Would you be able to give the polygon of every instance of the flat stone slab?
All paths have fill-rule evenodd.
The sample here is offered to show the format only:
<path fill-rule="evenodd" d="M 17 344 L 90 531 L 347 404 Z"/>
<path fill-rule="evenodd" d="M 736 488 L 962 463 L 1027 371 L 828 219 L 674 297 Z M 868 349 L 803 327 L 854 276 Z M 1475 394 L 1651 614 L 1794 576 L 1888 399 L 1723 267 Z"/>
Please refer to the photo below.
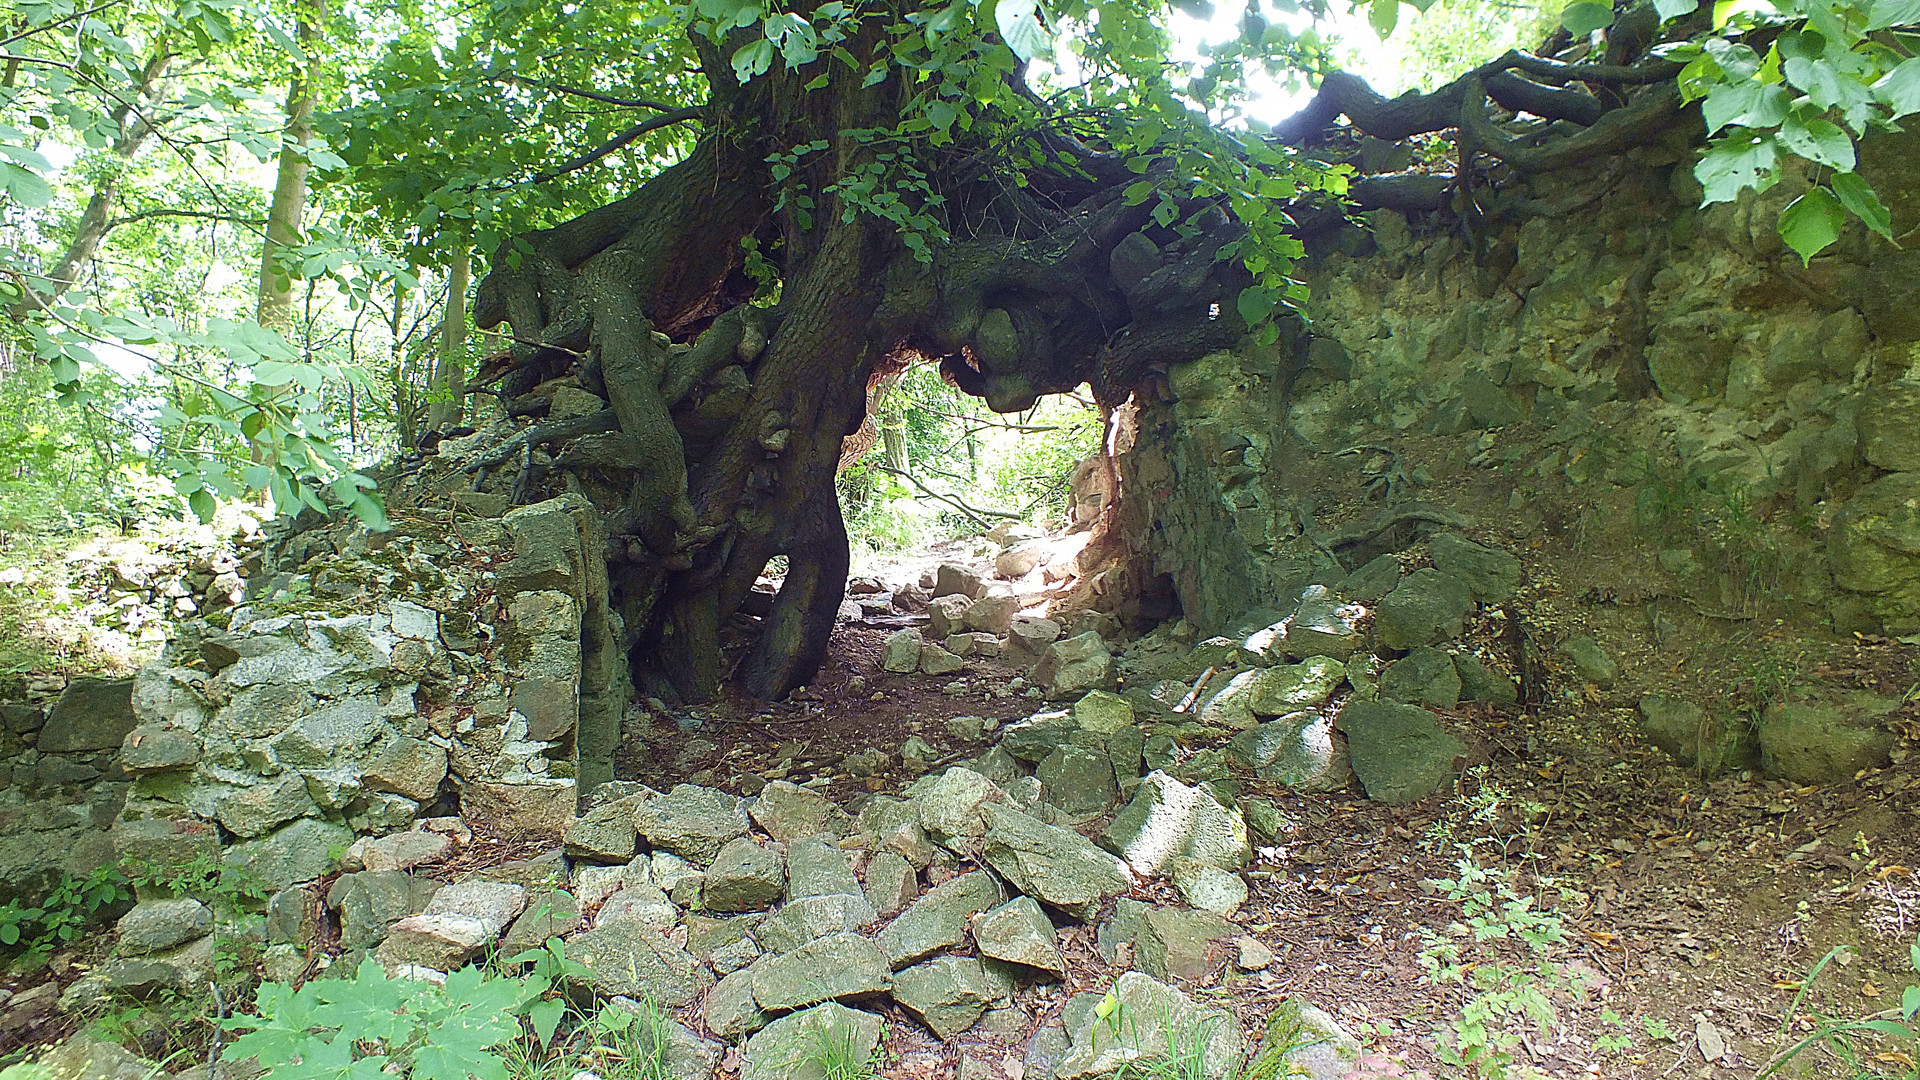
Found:
<path fill-rule="evenodd" d="M 1006 898 L 1000 886 L 991 875 L 976 871 L 952 879 L 930 890 L 898 916 L 878 935 L 877 942 L 895 970 L 965 941 L 969 918 L 998 905 Z"/>
<path fill-rule="evenodd" d="M 984 807 L 988 828 L 982 850 L 983 860 L 1022 892 L 1084 922 L 1092 919 L 1105 898 L 1130 890 L 1134 881 L 1125 863 L 1077 833 L 1043 823 L 1016 810 L 990 805 Z"/>
<path fill-rule="evenodd" d="M 789 953 L 755 963 L 751 969 L 754 998 L 763 1010 L 776 1013 L 799 1009 L 822 1002 L 868 998 L 888 992 L 894 985 L 887 959 L 873 942 L 849 932 L 825 936 Z"/>

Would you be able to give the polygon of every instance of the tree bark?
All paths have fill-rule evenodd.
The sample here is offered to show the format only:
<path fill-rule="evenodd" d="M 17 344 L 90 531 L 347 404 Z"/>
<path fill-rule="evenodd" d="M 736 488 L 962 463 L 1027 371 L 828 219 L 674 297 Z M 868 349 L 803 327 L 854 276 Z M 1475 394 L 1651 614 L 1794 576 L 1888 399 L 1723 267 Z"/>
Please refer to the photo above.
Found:
<path fill-rule="evenodd" d="M 427 430 L 442 430 L 457 425 L 464 414 L 466 377 L 465 354 L 467 323 L 467 295 L 470 285 L 470 248 L 462 244 L 457 250 L 450 265 L 448 295 L 443 317 L 440 356 L 432 381 L 435 400 L 428 407 Z"/>
<path fill-rule="evenodd" d="M 281 264 L 283 250 L 299 243 L 306 204 L 309 163 L 305 152 L 313 136 L 313 114 L 316 95 L 314 62 L 310 59 L 306 68 L 297 70 L 291 81 L 274 188 L 263 240 L 257 306 L 257 322 L 271 329 L 287 330 L 292 322 L 293 288 L 291 273 Z M 324 0 L 307 0 L 300 13 L 296 37 L 308 48 L 317 40 L 319 24 L 324 17 Z"/>

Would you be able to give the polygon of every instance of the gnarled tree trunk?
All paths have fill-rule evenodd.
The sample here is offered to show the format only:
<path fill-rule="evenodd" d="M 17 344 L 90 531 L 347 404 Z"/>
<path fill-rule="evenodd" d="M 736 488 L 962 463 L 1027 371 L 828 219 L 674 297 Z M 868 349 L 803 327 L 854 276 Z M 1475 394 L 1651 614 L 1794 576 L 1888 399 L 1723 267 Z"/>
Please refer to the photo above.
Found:
<path fill-rule="evenodd" d="M 777 698 L 810 679 L 823 660 L 848 571 L 848 542 L 833 482 L 844 438 L 860 428 L 875 367 L 909 352 L 936 358 L 957 386 L 1005 412 L 1089 380 L 1108 407 L 1171 365 L 1235 343 L 1247 331 L 1234 302 L 1251 278 L 1220 250 L 1244 233 L 1225 213 L 1198 202 L 1183 210 L 1201 229 L 1164 227 L 1122 194 L 1140 175 L 1072 140 L 1017 179 L 977 167 L 981 146 L 953 154 L 951 174 L 927 174 L 947 206 L 951 239 L 918 261 L 894 225 L 845 200 L 833 186 L 877 160 L 876 144 L 854 133 L 896 126 L 909 94 L 896 75 L 873 83 L 861 77 L 879 48 L 877 36 L 845 43 L 859 65 L 829 64 L 826 87 L 807 90 L 800 75 L 777 71 L 738 86 L 727 79 L 729 46 L 696 41 L 715 84 L 695 150 L 628 197 L 502 248 L 476 297 L 475 322 L 483 328 L 512 324 L 514 369 L 502 385 L 508 400 L 567 373 L 609 402 L 603 414 L 536 424 L 518 442 L 554 444 L 556 467 L 606 513 L 611 582 L 639 687 L 687 701 L 713 696 L 730 674 L 746 693 Z M 1339 117 L 1392 136 L 1457 127 L 1467 133 L 1464 152 L 1545 168 L 1607 149 L 1674 110 L 1664 87 L 1621 107 L 1572 85 L 1638 86 L 1662 77 L 1651 68 L 1569 64 L 1512 53 L 1432 95 L 1386 101 L 1351 77 L 1330 75 L 1315 106 L 1276 138 L 1311 142 Z M 735 671 L 724 671 L 722 636 L 775 556 L 786 557 L 786 576 Z M 1441 210 L 1457 184 L 1446 175 L 1372 180 L 1372 197 Z M 749 239 L 771 259 L 781 282 L 777 302 L 755 302 L 742 244 Z M 1522 139 L 1531 121 L 1493 118 L 1493 106 L 1537 113 L 1576 129 L 1569 137 Z M 777 178 L 767 159 L 784 153 L 793 173 Z M 791 156 L 810 141 L 826 148 Z"/>

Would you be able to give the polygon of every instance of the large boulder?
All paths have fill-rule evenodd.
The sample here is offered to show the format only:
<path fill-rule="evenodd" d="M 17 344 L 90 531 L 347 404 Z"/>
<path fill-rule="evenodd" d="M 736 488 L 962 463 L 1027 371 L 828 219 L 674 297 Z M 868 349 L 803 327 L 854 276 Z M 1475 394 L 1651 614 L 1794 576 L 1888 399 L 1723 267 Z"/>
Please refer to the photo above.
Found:
<path fill-rule="evenodd" d="M 934 777 L 929 777 L 915 784 L 908 792 L 926 834 L 935 840 L 950 847 L 970 848 L 986 832 L 984 809 L 987 805 L 1008 803 L 1007 794 L 990 780 L 974 771 L 955 766 Z"/>
<path fill-rule="evenodd" d="M 985 581 L 979 572 L 969 567 L 955 563 L 943 563 L 936 569 L 932 597 L 938 598 L 957 594 L 969 600 L 980 598 L 985 592 Z"/>
<path fill-rule="evenodd" d="M 1432 538 L 1429 543 L 1434 569 L 1465 582 L 1475 601 L 1496 604 L 1511 598 L 1518 589 L 1521 578 L 1521 564 L 1516 557 L 1505 551 L 1480 545 L 1457 534 L 1445 533 Z"/>
<path fill-rule="evenodd" d="M 706 874 L 702 895 L 706 908 L 718 912 L 744 912 L 765 910 L 780 900 L 786 889 L 784 862 L 780 852 L 763 846 L 746 837 L 739 837 L 727 843 L 715 856 Z"/>
<path fill-rule="evenodd" d="M 1375 616 L 1375 629 L 1382 643 L 1392 648 L 1407 649 L 1436 644 L 1458 636 L 1462 631 L 1464 618 L 1474 605 L 1471 589 L 1463 580 L 1429 567 L 1416 571 L 1401 581 L 1379 604 Z"/>
<path fill-rule="evenodd" d="M 1278 781 L 1298 791 L 1314 793 L 1342 790 L 1353 779 L 1345 738 L 1336 732 L 1331 717 L 1319 711 L 1306 711 L 1266 723 L 1237 734 L 1227 745 L 1228 756 L 1253 770 L 1260 779 Z"/>
<path fill-rule="evenodd" d="M 1042 799 L 1068 815 L 1079 818 L 1103 812 L 1117 800 L 1117 789 L 1113 763 L 1104 752 L 1077 746 L 1063 746 L 1056 749 L 1040 762 L 1035 772 L 1043 788 Z"/>
<path fill-rule="evenodd" d="M 693 1003 L 713 984 L 712 976 L 691 954 L 648 924 L 623 920 L 576 935 L 567 945 L 567 956 L 584 966 L 586 974 L 574 978 L 584 989 L 605 997 L 624 996 L 638 1000 L 650 1000 L 664 1007 L 676 1008 Z"/>
<path fill-rule="evenodd" d="M 1092 690 L 1111 690 L 1115 682 L 1115 668 L 1112 656 L 1104 640 L 1097 631 L 1086 632 L 1048 645 L 1032 671 L 1032 681 L 1049 700 L 1077 699 Z"/>
<path fill-rule="evenodd" d="M 983 861 L 1022 892 L 1083 922 L 1092 919 L 1106 898 L 1129 890 L 1134 883 L 1125 863 L 1074 832 L 1046 824 L 1016 810 L 990 804 L 984 808 L 988 828 L 982 848 Z"/>
<path fill-rule="evenodd" d="M 835 934 L 857 931 L 876 917 L 874 909 L 864 897 L 835 894 L 800 897 L 787 903 L 752 930 L 753 938 L 766 951 L 777 954 L 791 952 L 813 941 Z"/>
<path fill-rule="evenodd" d="M 940 951 L 954 947 L 964 941 L 971 917 L 999 905 L 1006 897 L 999 884 L 990 874 L 974 870 L 932 888 L 879 933 L 877 941 L 894 969 L 899 969 Z"/>
<path fill-rule="evenodd" d="M 1135 935 L 1135 964 L 1138 969 L 1157 978 L 1197 982 L 1205 980 L 1214 967 L 1214 943 L 1227 940 L 1235 934 L 1234 927 L 1219 915 L 1205 911 L 1164 907 L 1151 909 L 1143 916 Z"/>
<path fill-rule="evenodd" d="M 1755 762 L 1759 748 L 1753 726 L 1744 717 L 1709 711 L 1692 702 L 1656 695 L 1647 695 L 1638 704 L 1641 730 L 1649 742 L 1675 758 L 1678 762 L 1708 777 L 1747 767 Z"/>
<path fill-rule="evenodd" d="M 852 825 L 851 817 L 822 795 L 784 780 L 769 782 L 749 807 L 749 812 L 754 821 L 776 841 L 784 843 L 807 837 L 822 836 L 838 837 L 845 835 Z"/>
<path fill-rule="evenodd" d="M 882 646 L 881 669 L 890 673 L 907 674 L 916 671 L 919 665 L 922 645 L 920 637 L 913 630 L 901 629 L 888 636 Z"/>
<path fill-rule="evenodd" d="M 167 950 L 212 932 L 215 922 L 211 910 L 197 899 L 186 899 L 142 901 L 121 918 L 117 925 L 120 951 L 128 953 L 147 954 Z"/>
<path fill-rule="evenodd" d="M 1776 700 L 1764 711 L 1757 730 L 1762 766 L 1767 775 L 1806 784 L 1837 783 L 1852 779 L 1859 771 L 1886 765 L 1893 743 L 1892 733 L 1879 726 L 1879 719 L 1899 709 L 1900 702 L 1864 692 L 1855 692 L 1841 697 Z"/>
<path fill-rule="evenodd" d="M 772 1014 L 789 1011 L 832 1000 L 857 1000 L 886 994 L 894 984 L 888 960 L 872 941 L 848 932 L 821 937 L 791 952 L 759 961 L 750 969 L 754 997 L 761 1009 Z"/>
<path fill-rule="evenodd" d="M 702 864 L 711 861 L 727 843 L 748 833 L 750 824 L 743 799 L 717 790 L 683 784 L 676 786 L 667 794 L 645 802 L 635 814 L 636 830 L 653 846 Z"/>
<path fill-rule="evenodd" d="M 864 897 L 862 886 L 842 850 L 836 845 L 818 837 L 790 842 L 786 852 L 788 895 L 793 898 L 833 895 Z"/>
<path fill-rule="evenodd" d="M 1413 706 L 1393 703 L 1354 701 L 1342 708 L 1337 724 L 1347 738 L 1352 768 L 1371 799 L 1393 805 L 1421 800 L 1456 778 L 1468 748 L 1461 740 L 1441 728 L 1432 712 Z"/>
<path fill-rule="evenodd" d="M 944 956 L 900 971 L 894 976 L 893 999 L 923 1022 L 940 1039 L 947 1040 L 973 1027 L 987 1008 L 1010 993 L 1011 982 L 998 972 L 990 970 L 976 957 Z"/>
<path fill-rule="evenodd" d="M 964 618 L 973 601 L 966 596 L 957 594 L 937 597 L 928 604 L 929 623 L 926 637 L 930 640 L 942 640 L 951 634 L 967 629 L 964 625 Z"/>
<path fill-rule="evenodd" d="M 1002 636 L 1009 634 L 1012 617 L 1019 612 L 1020 601 L 1011 595 L 987 595 L 975 600 L 964 612 L 963 625 L 966 630 Z"/>
<path fill-rule="evenodd" d="M 339 854 L 354 840 L 354 834 L 346 827 L 311 818 L 295 821 L 267 836 L 233 845 L 222 856 L 222 862 L 248 872 L 268 890 L 277 892 L 296 883 L 314 880 L 334 871 L 339 865 Z"/>
<path fill-rule="evenodd" d="M 1346 668 L 1342 661 L 1326 656 L 1315 656 L 1297 664 L 1272 667 L 1257 672 L 1249 687 L 1247 704 L 1254 717 L 1278 717 L 1326 703 L 1345 680 Z"/>
<path fill-rule="evenodd" d="M 1043 971 L 1057 978 L 1065 976 L 1065 962 L 1059 951 L 1057 935 L 1051 920 L 1032 897 L 1020 896 L 997 908 L 974 917 L 971 929 L 978 951 L 982 956 Z"/>
<path fill-rule="evenodd" d="M 1303 658 L 1322 656 L 1344 660 L 1364 646 L 1366 638 L 1361 624 L 1367 613 L 1366 607 L 1345 601 L 1323 586 L 1313 585 L 1305 589 L 1296 609 L 1285 621 L 1283 634 L 1278 640 L 1276 648 L 1281 655 Z"/>
<path fill-rule="evenodd" d="M 73 753 L 118 750 L 138 723 L 132 705 L 133 680 L 129 678 L 103 678 L 82 676 L 73 679 L 48 712 L 37 745 L 42 753 Z"/>
<path fill-rule="evenodd" d="M 1449 709 L 1458 703 L 1462 689 L 1462 682 L 1452 655 L 1427 645 L 1412 650 L 1403 658 L 1388 665 L 1378 678 L 1378 691 L 1381 698 L 1389 701 Z"/>
<path fill-rule="evenodd" d="M 1099 838 L 1099 846 L 1121 858 L 1138 876 L 1151 877 L 1166 871 L 1175 857 L 1185 855 L 1227 870 L 1239 870 L 1252 857 L 1246 822 L 1238 810 L 1223 807 L 1204 787 L 1189 787 L 1158 769 L 1141 781 L 1131 802 L 1114 819 Z"/>

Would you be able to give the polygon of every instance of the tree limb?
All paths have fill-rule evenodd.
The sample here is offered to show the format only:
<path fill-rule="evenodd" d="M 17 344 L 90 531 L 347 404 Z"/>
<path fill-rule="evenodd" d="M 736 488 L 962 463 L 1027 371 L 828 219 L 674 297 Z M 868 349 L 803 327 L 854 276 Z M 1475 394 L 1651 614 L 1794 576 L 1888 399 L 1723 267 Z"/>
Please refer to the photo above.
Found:
<path fill-rule="evenodd" d="M 255 226 L 264 226 L 264 219 L 241 217 L 231 214 L 208 211 L 174 210 L 159 209 L 140 212 L 110 219 L 105 226 L 109 231 L 124 225 L 159 217 L 172 217 L 208 220 Z"/>
<path fill-rule="evenodd" d="M 524 448 L 530 449 L 535 446 L 590 434 L 616 430 L 619 424 L 613 410 L 603 409 L 596 412 L 563 420 L 533 424 L 504 441 L 467 465 L 465 470 L 470 474 L 500 464 Z"/>
<path fill-rule="evenodd" d="M 662 113 L 643 121 L 596 148 L 585 152 L 554 168 L 537 174 L 523 182 L 529 184 L 543 183 L 583 168 L 621 149 L 654 130 L 701 118 L 705 112 L 705 108 L 688 108 Z"/>
<path fill-rule="evenodd" d="M 551 82 L 529 79 L 509 71 L 503 77 L 504 81 L 530 86 L 622 107 L 651 109 L 664 112 L 675 111 L 674 107 L 663 103 L 641 99 L 624 99 L 601 93 Z"/>
<path fill-rule="evenodd" d="M 954 507 L 976 524 L 984 528 L 990 527 L 984 517 L 989 516 L 1012 520 L 1020 520 L 1022 515 L 1013 512 L 972 507 L 956 496 L 951 496 L 935 491 L 909 472 L 884 465 L 875 465 L 879 470 L 907 480 L 927 496 Z"/>

